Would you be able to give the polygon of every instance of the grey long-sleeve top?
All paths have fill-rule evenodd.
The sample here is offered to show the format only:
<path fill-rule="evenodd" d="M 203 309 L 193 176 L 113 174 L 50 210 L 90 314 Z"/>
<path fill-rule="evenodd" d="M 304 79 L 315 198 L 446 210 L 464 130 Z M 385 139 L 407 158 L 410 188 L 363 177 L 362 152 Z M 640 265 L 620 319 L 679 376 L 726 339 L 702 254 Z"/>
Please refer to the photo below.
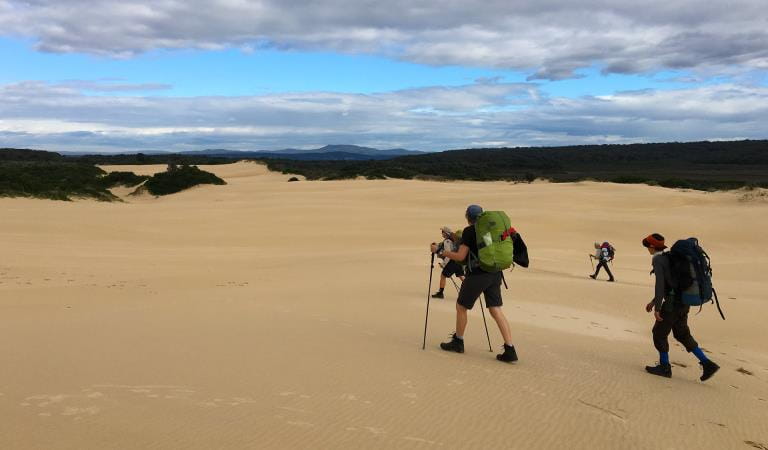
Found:
<path fill-rule="evenodd" d="M 657 311 L 661 311 L 662 305 L 664 299 L 673 300 L 669 295 L 669 291 L 674 287 L 671 272 L 671 267 L 669 259 L 665 254 L 660 252 L 653 256 L 652 261 L 653 272 L 655 275 L 655 294 L 653 299 L 654 305 L 654 309 Z"/>

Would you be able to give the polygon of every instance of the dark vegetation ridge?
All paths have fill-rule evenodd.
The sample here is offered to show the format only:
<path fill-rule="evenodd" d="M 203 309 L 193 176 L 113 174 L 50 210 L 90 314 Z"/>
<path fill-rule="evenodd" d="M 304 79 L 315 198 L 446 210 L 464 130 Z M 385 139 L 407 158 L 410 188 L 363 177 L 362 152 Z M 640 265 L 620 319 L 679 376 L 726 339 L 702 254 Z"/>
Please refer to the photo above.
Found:
<path fill-rule="evenodd" d="M 264 162 L 271 170 L 291 174 L 300 174 L 311 180 L 331 180 L 364 177 L 370 179 L 394 178 L 409 179 L 502 181 L 529 182 L 538 178 L 556 182 L 591 180 L 625 183 L 643 183 L 673 188 L 688 188 L 704 190 L 719 190 L 746 187 L 768 187 L 768 140 L 746 140 L 738 141 L 674 143 L 480 149 L 468 149 L 404 156 L 382 160 L 296 160 L 287 155 L 282 158 L 242 158 Z M 108 174 L 93 165 L 123 165 L 164 164 L 182 169 L 168 175 L 157 175 L 145 183 L 146 189 L 157 196 L 175 192 L 200 183 L 224 184 L 223 180 L 192 166 L 199 164 L 224 164 L 234 162 L 233 157 L 221 157 L 203 154 L 141 154 L 66 156 L 53 152 L 19 149 L 0 149 L 0 196 L 27 196 L 62 199 L 83 196 L 107 200 L 115 199 L 107 188 L 120 184 L 134 186 L 145 180 L 129 172 Z"/>
<path fill-rule="evenodd" d="M 14 149 L 0 149 L 0 197 L 29 197 L 59 200 L 70 200 L 74 198 L 92 198 L 103 201 L 120 200 L 108 190 L 118 186 L 134 187 L 144 183 L 141 188 L 153 195 L 165 195 L 177 192 L 199 184 L 226 184 L 223 180 L 211 173 L 203 171 L 192 165 L 183 165 L 169 164 L 166 172 L 162 172 L 150 177 L 137 175 L 132 172 L 117 171 L 108 173 L 90 162 L 66 157 L 54 152 Z"/>
<path fill-rule="evenodd" d="M 643 183 L 668 187 L 708 190 L 729 189 L 751 186 L 768 187 L 768 140 L 747 141 L 575 146 L 561 147 L 478 149 L 457 150 L 414 156 L 405 156 L 383 161 L 320 161 L 264 160 L 270 170 L 304 175 L 308 179 L 344 179 L 362 176 L 370 179 L 387 178 L 490 181 L 499 180 L 524 182 L 540 178 L 555 182 L 569 182 L 589 179 L 622 183 Z"/>

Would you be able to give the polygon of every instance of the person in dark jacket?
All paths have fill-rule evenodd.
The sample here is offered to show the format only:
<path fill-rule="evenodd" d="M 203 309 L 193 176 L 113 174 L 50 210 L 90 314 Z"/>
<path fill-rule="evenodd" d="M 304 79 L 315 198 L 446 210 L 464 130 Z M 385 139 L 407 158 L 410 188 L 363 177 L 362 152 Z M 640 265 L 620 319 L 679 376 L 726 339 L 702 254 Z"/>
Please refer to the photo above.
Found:
<path fill-rule="evenodd" d="M 707 357 L 691 334 L 687 321 L 690 307 L 683 304 L 675 293 L 676 283 L 672 276 L 671 265 L 668 255 L 664 251 L 667 247 L 663 236 L 657 233 L 653 233 L 642 240 L 642 244 L 652 256 L 652 272 L 655 276 L 655 291 L 654 298 L 646 306 L 647 313 L 653 311 L 656 322 L 652 330 L 654 346 L 659 353 L 659 364 L 655 366 L 646 366 L 646 371 L 654 375 L 670 378 L 672 374 L 669 358 L 669 348 L 668 337 L 670 333 L 684 346 L 687 351 L 694 354 L 699 360 L 703 370 L 700 380 L 705 381 L 713 376 L 720 367 Z"/>
<path fill-rule="evenodd" d="M 456 305 L 456 330 L 453 334 L 450 341 L 440 344 L 441 350 L 464 353 L 464 332 L 467 326 L 468 310 L 472 309 L 476 301 L 482 293 L 485 297 L 486 306 L 497 325 L 504 340 L 504 351 L 497 355 L 497 360 L 504 362 L 514 362 L 519 360 L 513 345 L 509 324 L 502 310 L 502 301 L 501 290 L 502 276 L 501 272 L 490 273 L 468 264 L 466 277 L 461 286 Z M 477 205 L 471 205 L 466 209 L 465 217 L 469 225 L 463 231 L 461 237 L 462 242 L 457 251 L 444 250 L 438 255 L 459 262 L 466 261 L 470 253 L 475 261 L 478 257 L 478 247 L 474 224 L 484 209 Z M 433 253 L 438 251 L 436 243 L 431 248 Z"/>

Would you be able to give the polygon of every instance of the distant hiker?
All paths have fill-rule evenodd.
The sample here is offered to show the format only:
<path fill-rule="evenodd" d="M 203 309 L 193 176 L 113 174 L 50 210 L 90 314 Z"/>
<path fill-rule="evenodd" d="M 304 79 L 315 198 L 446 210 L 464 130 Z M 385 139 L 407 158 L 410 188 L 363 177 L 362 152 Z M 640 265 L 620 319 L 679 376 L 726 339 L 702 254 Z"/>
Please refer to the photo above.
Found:
<path fill-rule="evenodd" d="M 598 243 L 600 242 L 594 242 L 594 247 L 596 251 L 594 255 L 590 254 L 590 258 L 597 260 L 598 264 L 594 274 L 590 275 L 590 278 L 596 279 L 601 269 L 604 268 L 609 277 L 608 282 L 614 282 L 615 280 L 609 266 L 609 264 L 613 259 L 615 255 L 615 248 L 608 242 Z"/>
<path fill-rule="evenodd" d="M 510 328 L 502 309 L 501 285 L 503 272 L 487 265 L 487 252 L 479 252 L 476 226 L 482 226 L 480 240 L 483 249 L 493 250 L 494 245 L 510 260 L 502 264 L 503 269 L 512 265 L 512 244 L 506 231 L 510 228 L 506 214 L 499 212 L 485 212 L 479 205 L 471 205 L 466 209 L 465 217 L 469 225 L 462 231 L 460 248 L 456 251 L 443 250 L 440 255 L 457 262 L 468 261 L 466 278 L 462 284 L 456 304 L 456 330 L 449 342 L 439 344 L 443 350 L 464 353 L 464 334 L 467 324 L 467 311 L 472 308 L 480 295 L 484 294 L 487 308 L 496 322 L 504 340 L 504 352 L 497 355 L 497 360 L 505 362 L 513 362 L 518 360 L 512 341 Z M 489 231 L 485 231 L 485 227 L 497 224 L 496 217 L 499 222 L 504 222 L 504 231 L 497 230 L 499 237 L 495 241 Z M 432 245 L 432 251 L 437 252 L 437 245 Z M 491 222 L 482 219 L 481 214 L 485 219 L 492 218 Z M 506 242 L 500 245 L 499 238 Z"/>
<path fill-rule="evenodd" d="M 439 264 L 442 269 L 439 286 L 439 290 L 430 297 L 435 298 L 444 299 L 444 290 L 446 283 L 446 279 L 453 277 L 455 275 L 463 282 L 465 277 L 463 268 L 460 263 L 444 257 Z M 441 230 L 443 241 L 437 246 L 438 254 L 445 250 L 453 252 L 457 251 L 459 247 L 458 243 L 458 239 L 449 227 L 443 226 Z"/>
<path fill-rule="evenodd" d="M 673 275 L 671 260 L 669 252 L 663 252 L 667 247 L 663 236 L 655 232 L 642 240 L 642 245 L 647 248 L 652 257 L 652 274 L 655 274 L 655 297 L 646 306 L 647 313 L 653 311 L 656 321 L 652 330 L 654 346 L 659 352 L 659 364 L 655 366 L 646 366 L 646 371 L 652 374 L 669 378 L 672 374 L 669 358 L 669 350 L 668 337 L 670 333 L 684 346 L 687 351 L 692 353 L 699 359 L 703 372 L 699 380 L 705 381 L 714 375 L 719 368 L 717 364 L 709 360 L 692 336 L 687 322 L 690 306 L 683 304 L 681 296 L 674 293 L 678 286 L 678 282 Z"/>

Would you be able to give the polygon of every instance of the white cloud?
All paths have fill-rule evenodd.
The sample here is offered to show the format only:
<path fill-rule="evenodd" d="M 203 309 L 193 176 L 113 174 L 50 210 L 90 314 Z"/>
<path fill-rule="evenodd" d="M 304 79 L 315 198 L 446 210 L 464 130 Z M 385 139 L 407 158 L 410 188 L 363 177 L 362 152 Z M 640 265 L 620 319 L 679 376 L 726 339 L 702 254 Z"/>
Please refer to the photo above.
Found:
<path fill-rule="evenodd" d="M 529 71 L 533 78 L 558 79 L 572 77 L 576 69 L 599 64 L 608 72 L 629 73 L 653 72 L 664 68 L 713 70 L 756 69 L 768 68 L 768 10 L 764 0 L 713 0 L 704 4 L 699 0 L 651 0 L 627 2 L 608 0 L 548 0 L 523 2 L 503 0 L 403 0 L 247 1 L 225 0 L 125 0 L 118 2 L 103 0 L 0 0 L 0 31 L 36 39 L 38 49 L 50 52 L 81 52 L 122 58 L 155 49 L 219 48 L 234 47 L 249 52 L 265 46 L 287 49 L 317 50 L 374 54 L 434 65 L 465 65 L 504 68 Z"/>
<path fill-rule="evenodd" d="M 766 138 L 764 124 L 768 122 L 768 88 L 730 84 L 712 85 L 673 90 L 650 90 L 618 93 L 608 96 L 576 98 L 547 98 L 531 83 L 502 83 L 487 80 L 460 87 L 431 87 L 366 95 L 313 92 L 234 97 L 147 97 L 94 94 L 71 84 L 24 82 L 0 86 L 0 147 L 16 147 L 100 151 L 183 150 L 207 148 L 272 149 L 291 147 L 317 147 L 330 143 L 351 143 L 382 148 L 401 147 L 425 150 L 491 146 L 562 145 L 594 143 L 679 141 L 717 139 Z"/>

